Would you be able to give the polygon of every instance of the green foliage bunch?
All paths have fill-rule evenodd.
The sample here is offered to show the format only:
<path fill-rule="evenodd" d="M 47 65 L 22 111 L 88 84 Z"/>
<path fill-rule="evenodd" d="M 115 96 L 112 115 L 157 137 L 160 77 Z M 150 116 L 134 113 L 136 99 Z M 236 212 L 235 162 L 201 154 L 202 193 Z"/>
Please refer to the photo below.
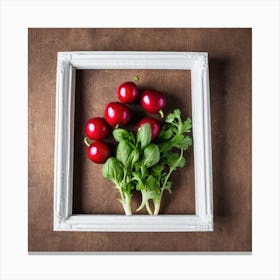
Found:
<path fill-rule="evenodd" d="M 113 182 L 120 195 L 119 200 L 123 207 L 126 215 L 132 215 L 131 206 L 132 190 L 140 191 L 142 196 L 142 201 L 137 210 L 138 211 L 146 207 L 147 212 L 151 215 L 158 215 L 160 210 L 162 196 L 165 190 L 171 193 L 172 183 L 170 179 L 171 174 L 177 169 L 185 166 L 184 152 L 192 145 L 192 139 L 190 135 L 192 124 L 190 117 L 183 121 L 181 117 L 181 111 L 176 109 L 166 117 L 165 121 L 162 127 L 159 135 L 154 142 L 151 142 L 151 128 L 149 124 L 144 124 L 138 131 L 136 135 L 133 133 L 122 128 L 115 128 L 113 131 L 114 138 L 118 143 L 115 157 L 111 157 L 104 163 L 102 171 L 103 176 Z M 149 204 L 152 203 L 153 207 Z"/>

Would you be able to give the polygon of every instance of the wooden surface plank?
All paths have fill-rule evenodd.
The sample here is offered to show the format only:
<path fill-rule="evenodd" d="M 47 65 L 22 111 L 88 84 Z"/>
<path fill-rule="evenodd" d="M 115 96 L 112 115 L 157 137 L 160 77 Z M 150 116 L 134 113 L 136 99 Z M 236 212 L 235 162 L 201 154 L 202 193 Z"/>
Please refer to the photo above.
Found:
<path fill-rule="evenodd" d="M 119 197 L 118 193 L 113 187 L 113 183 L 103 178 L 101 173 L 102 165 L 94 164 L 86 158 L 86 147 L 83 142 L 83 138 L 85 137 L 84 128 L 86 122 L 89 118 L 104 115 L 104 107 L 110 102 L 117 101 L 116 94 L 116 89 L 120 83 L 131 80 L 136 73 L 141 79 L 136 83 L 141 91 L 147 88 L 152 88 L 161 91 L 166 97 L 167 101 L 167 105 L 165 109 L 166 114 L 177 108 L 181 109 L 183 117 L 191 116 L 191 86 L 190 71 L 178 70 L 87 70 L 79 70 L 77 74 L 77 84 L 75 114 L 76 118 L 75 122 L 74 173 L 74 206 L 73 213 L 102 214 L 123 214 L 123 209 L 119 202 L 115 199 Z M 184 169 L 179 169 L 172 175 L 173 187 L 171 196 L 167 191 L 163 197 L 161 212 L 163 214 L 195 214 L 194 171 L 193 148 L 186 152 L 187 163 Z M 135 125 L 143 116 L 150 116 L 138 105 L 128 105 L 132 112 L 132 117 L 130 129 L 135 131 Z M 138 191 L 133 193 L 132 208 L 134 212 L 141 203 L 141 196 Z M 111 147 L 114 142 L 112 138 L 107 140 Z M 146 214 L 145 208 L 139 213 Z"/>

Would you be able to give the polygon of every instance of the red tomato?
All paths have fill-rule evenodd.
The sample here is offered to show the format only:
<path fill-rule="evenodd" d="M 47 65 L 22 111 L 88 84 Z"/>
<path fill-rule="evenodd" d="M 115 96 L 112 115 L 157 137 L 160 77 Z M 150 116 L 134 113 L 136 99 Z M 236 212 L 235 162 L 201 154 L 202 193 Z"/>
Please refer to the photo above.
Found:
<path fill-rule="evenodd" d="M 99 140 L 104 138 L 108 136 L 109 132 L 109 128 L 104 118 L 99 117 L 95 117 L 88 120 L 85 126 L 85 132 L 88 138 L 92 139 L 93 140 Z"/>
<path fill-rule="evenodd" d="M 157 119 L 150 117 L 143 117 L 145 118 L 141 119 L 137 125 L 137 131 L 139 130 L 141 126 L 147 123 L 150 125 L 152 133 L 152 137 L 151 139 L 152 141 L 159 135 L 161 126 L 160 125 L 159 121 Z"/>
<path fill-rule="evenodd" d="M 101 141 L 95 141 L 94 143 L 90 144 L 90 145 L 87 149 L 87 155 L 90 160 L 96 163 L 103 163 L 109 158 L 110 154 L 110 150 L 108 145 Z"/>
<path fill-rule="evenodd" d="M 162 93 L 158 92 L 154 90 L 146 90 L 142 93 L 140 101 L 142 107 L 147 111 L 151 113 L 156 113 L 164 107 L 165 107 L 166 103 L 166 100 Z"/>
<path fill-rule="evenodd" d="M 119 100 L 123 103 L 133 103 L 137 100 L 138 94 L 138 89 L 134 82 L 127 82 L 120 85 L 117 90 L 117 96 Z"/>
<path fill-rule="evenodd" d="M 116 126 L 117 124 L 122 125 L 123 125 L 127 124 L 130 120 L 130 111 L 127 106 L 121 103 L 117 102 L 111 102 L 106 106 L 104 114 L 105 116 L 105 118 L 108 124 L 112 126 Z"/>

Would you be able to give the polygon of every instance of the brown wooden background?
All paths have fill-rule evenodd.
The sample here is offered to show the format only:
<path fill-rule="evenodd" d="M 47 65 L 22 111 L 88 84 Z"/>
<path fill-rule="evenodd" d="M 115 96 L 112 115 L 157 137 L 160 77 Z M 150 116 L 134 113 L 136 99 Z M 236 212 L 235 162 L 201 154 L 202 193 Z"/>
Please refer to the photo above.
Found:
<path fill-rule="evenodd" d="M 251 216 L 251 29 L 91 29 L 33 29 L 29 30 L 29 65 L 28 69 L 29 87 L 29 215 L 28 251 L 250 251 L 252 247 Z M 114 50 L 123 51 L 127 50 L 148 51 L 205 51 L 209 53 L 212 131 L 215 231 L 210 233 L 118 233 L 68 232 L 56 232 L 52 231 L 53 217 L 53 176 L 56 64 L 57 51 L 78 51 L 81 50 Z M 115 99 L 115 89 L 120 81 L 130 80 L 136 72 L 140 77 L 139 88 L 154 87 L 166 93 L 169 101 L 168 110 L 177 107 L 182 108 L 184 117 L 191 115 L 190 105 L 190 71 L 172 71 L 134 70 L 101 70 L 99 71 L 78 71 L 76 93 L 77 95 L 75 129 L 74 213 L 121 213 L 121 209 L 115 200 L 117 194 L 112 191 L 112 185 L 100 177 L 100 166 L 93 165 L 84 156 L 85 148 L 80 140 L 83 136 L 83 124 L 88 117 L 102 114 L 105 104 L 110 100 Z M 189 160 L 187 168 L 178 172 L 173 179 L 176 186 L 171 196 L 166 194 L 164 198 L 162 213 L 192 213 L 194 209 L 193 174 L 193 161 Z M 186 154 L 189 159 L 193 158 L 192 150 Z M 99 188 L 102 179 L 103 189 Z"/>
<path fill-rule="evenodd" d="M 74 181 L 73 185 L 74 191 L 74 198 L 73 213 L 102 214 L 123 214 L 122 206 L 116 200 L 119 196 L 117 191 L 113 187 L 113 183 L 103 178 L 101 173 L 102 165 L 93 164 L 86 156 L 86 147 L 82 140 L 85 136 L 84 129 L 85 124 L 88 119 L 95 116 L 103 116 L 105 107 L 109 102 L 117 100 L 116 93 L 117 86 L 124 81 L 130 81 L 136 73 L 140 78 L 137 84 L 140 91 L 146 88 L 154 88 L 164 93 L 167 100 L 167 104 L 164 110 L 167 114 L 176 108 L 180 108 L 182 112 L 182 117 L 192 116 L 191 105 L 191 75 L 190 71 L 178 70 L 78 70 L 76 81 L 77 81 L 75 111 L 75 134 L 74 157 Z M 195 214 L 194 169 L 193 150 L 192 148 L 185 153 L 187 161 L 185 168 L 176 170 L 172 175 L 173 188 L 172 195 L 165 193 L 162 200 L 161 214 Z M 128 105 L 133 113 L 130 128 L 135 130 L 135 125 L 142 117 L 146 115 L 139 105 Z M 133 212 L 137 209 L 141 202 L 141 195 L 137 192 L 133 192 L 132 206 Z M 111 147 L 114 142 L 109 137 L 108 141 Z M 145 208 L 139 214 L 146 214 Z"/>

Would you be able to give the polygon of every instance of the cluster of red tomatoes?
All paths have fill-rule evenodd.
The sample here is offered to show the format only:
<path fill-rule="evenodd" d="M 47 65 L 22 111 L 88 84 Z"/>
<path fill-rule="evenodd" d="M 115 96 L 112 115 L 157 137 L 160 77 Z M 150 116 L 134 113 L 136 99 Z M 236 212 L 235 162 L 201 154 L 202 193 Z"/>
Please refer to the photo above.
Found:
<path fill-rule="evenodd" d="M 104 112 L 104 117 L 106 118 L 97 117 L 89 119 L 86 124 L 85 129 L 86 136 L 95 142 L 90 144 L 86 143 L 88 145 L 87 152 L 89 159 L 96 163 L 104 163 L 110 155 L 110 149 L 108 145 L 101 140 L 105 138 L 109 135 L 110 130 L 109 126 L 114 127 L 119 125 L 122 126 L 128 124 L 131 118 L 131 113 L 129 108 L 125 104 L 137 103 L 139 91 L 135 83 L 131 82 L 127 82 L 120 85 L 117 90 L 117 96 L 120 102 L 112 102 L 107 105 Z M 157 113 L 165 106 L 166 102 L 165 98 L 162 93 L 154 90 L 146 90 L 141 93 L 140 100 L 141 105 L 148 113 Z M 143 125 L 147 123 L 151 126 L 152 134 L 152 140 L 154 140 L 158 135 L 160 131 L 160 123 L 156 118 L 150 117 L 145 117 L 140 120 L 136 126 L 137 130 Z"/>

